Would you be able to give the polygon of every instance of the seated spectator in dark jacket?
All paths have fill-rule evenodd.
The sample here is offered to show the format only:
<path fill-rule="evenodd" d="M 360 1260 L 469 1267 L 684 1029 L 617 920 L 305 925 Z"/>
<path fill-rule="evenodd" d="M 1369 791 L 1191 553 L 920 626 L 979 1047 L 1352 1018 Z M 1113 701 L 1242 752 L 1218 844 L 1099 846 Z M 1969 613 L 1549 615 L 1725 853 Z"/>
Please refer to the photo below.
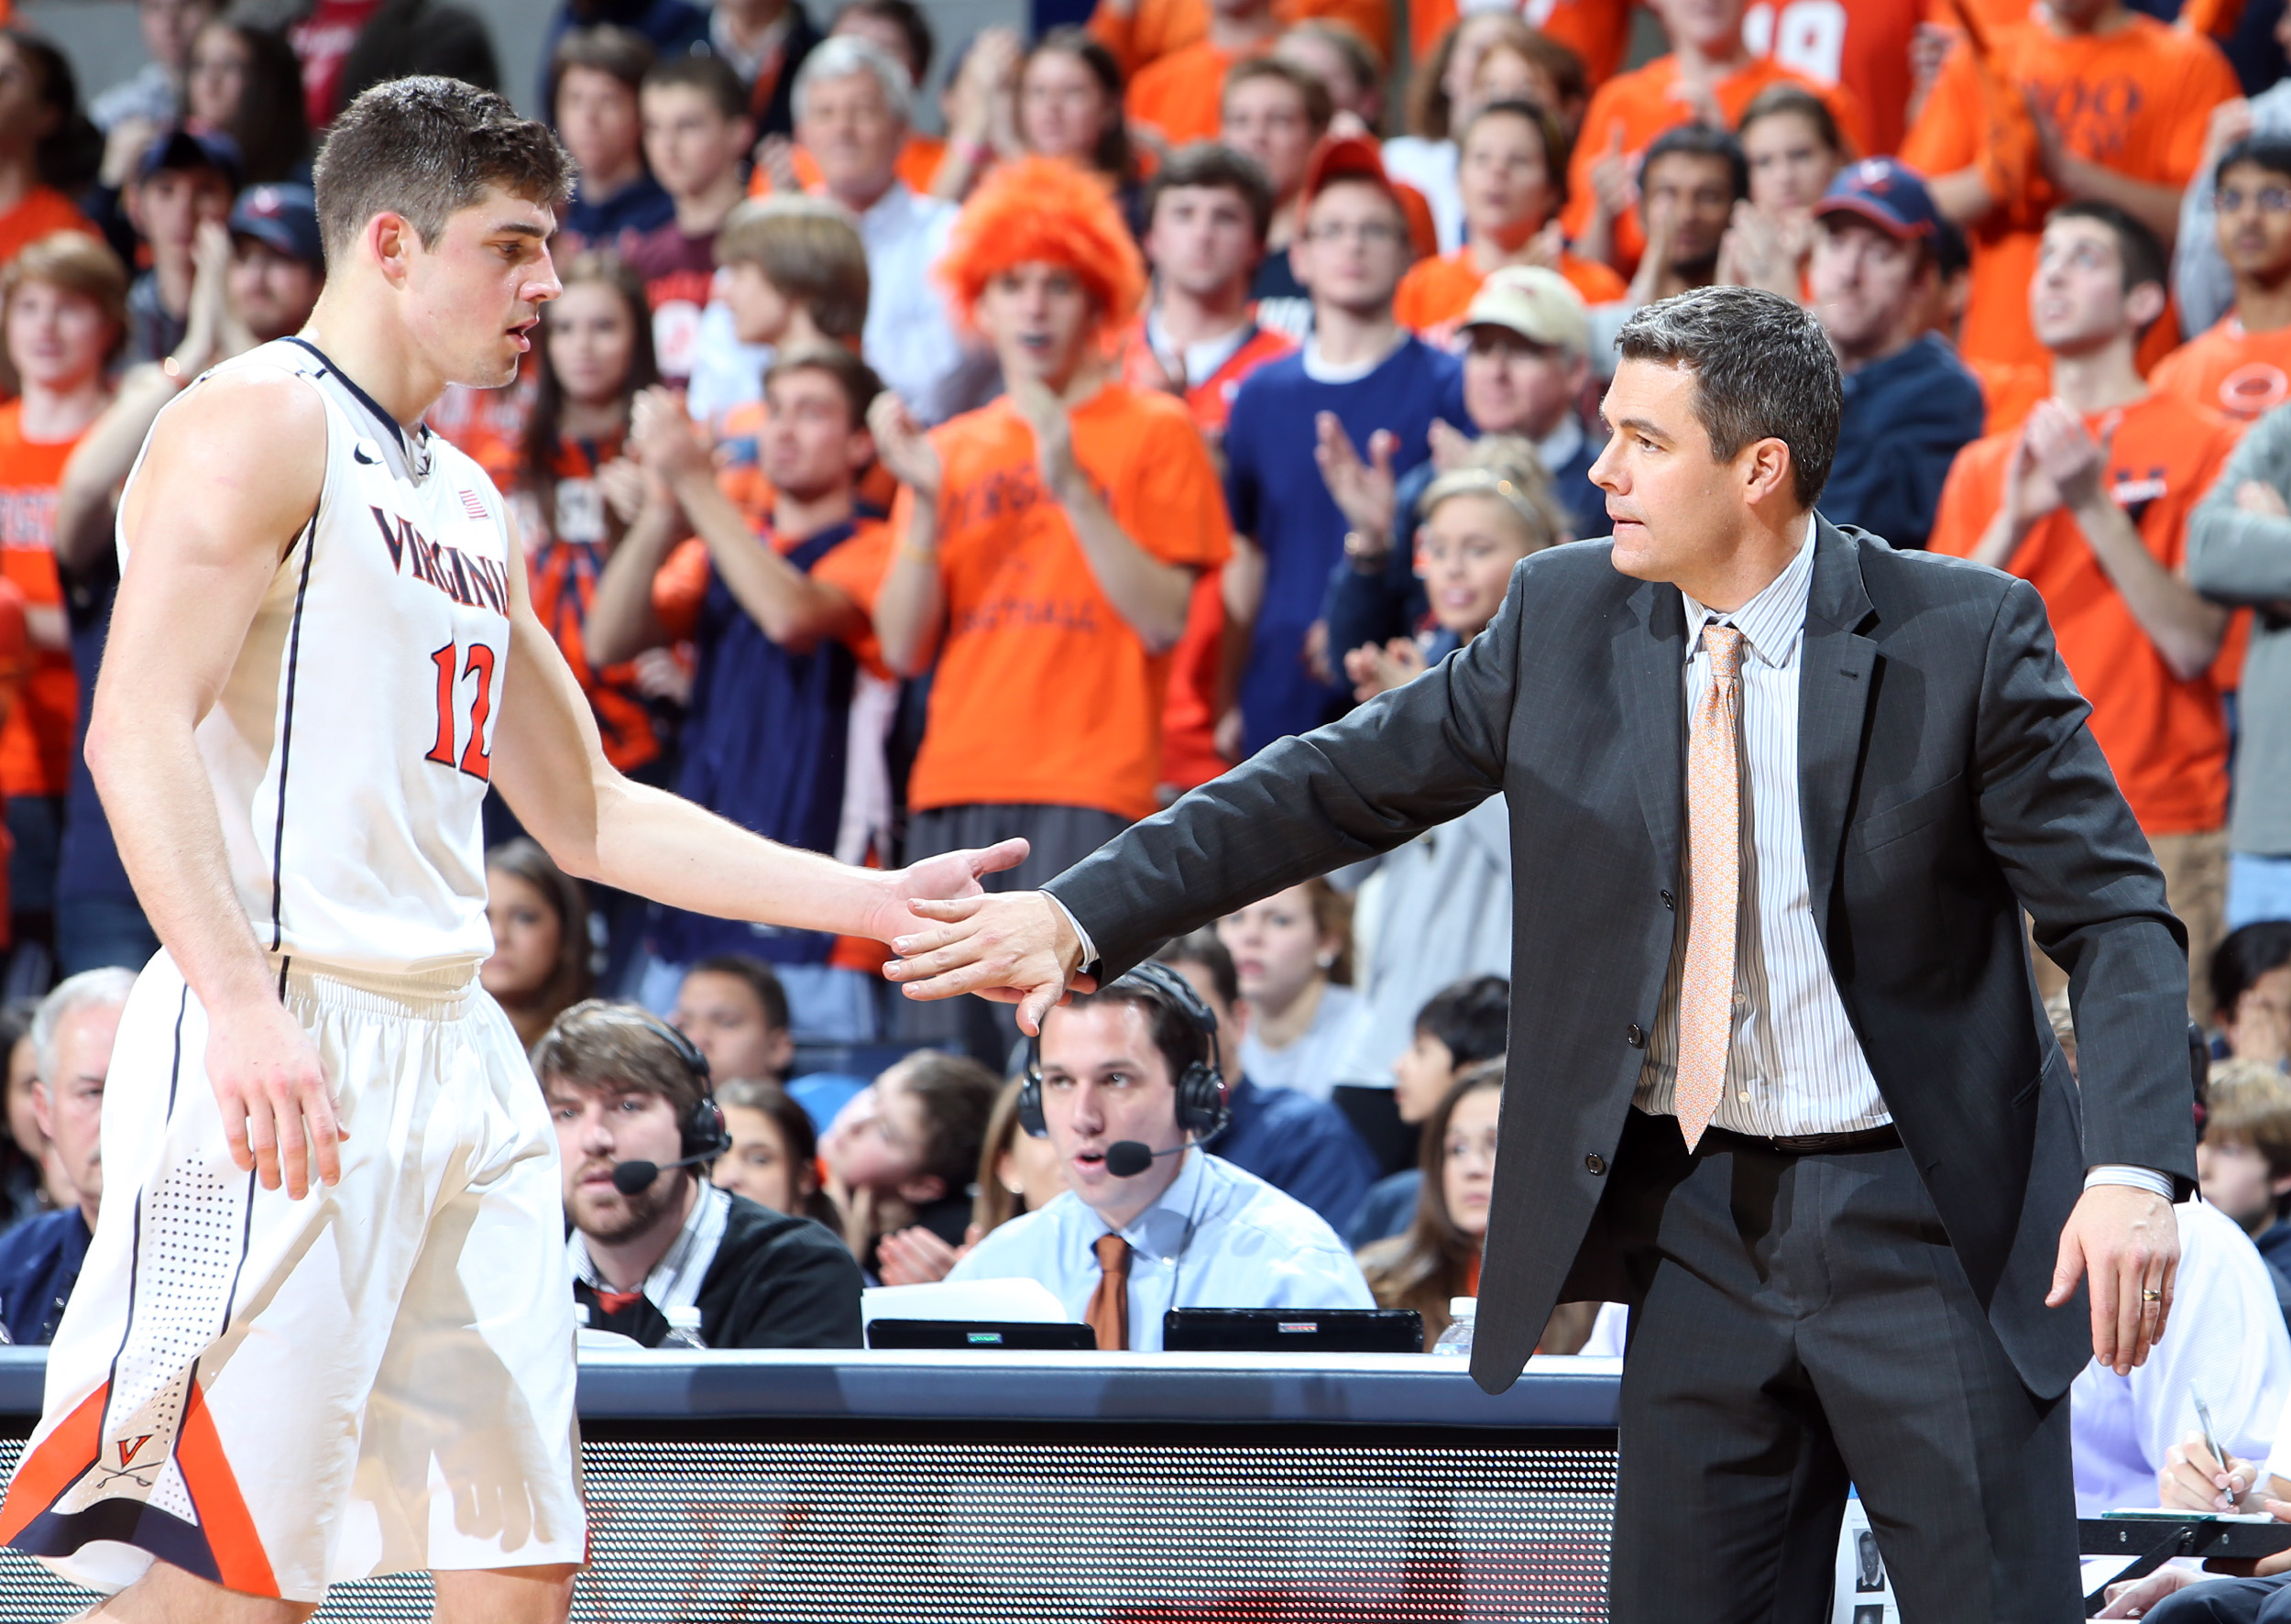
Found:
<path fill-rule="evenodd" d="M 953 1246 L 965 1243 L 972 1211 L 970 1186 L 1000 1085 L 993 1073 L 974 1060 L 932 1049 L 916 1049 L 892 1066 L 842 1111 L 819 1144 L 830 1194 L 845 1214 L 845 1240 L 870 1275 L 879 1275 L 877 1246 L 880 1237 L 920 1226 Z"/>
<path fill-rule="evenodd" d="M 1155 957 L 1183 974 L 1217 1018 L 1219 1046 L 1227 1072 L 1228 1125 L 1203 1144 L 1206 1149 L 1306 1204 L 1340 1231 L 1365 1197 L 1378 1170 L 1372 1154 L 1339 1108 L 1293 1089 L 1261 1087 L 1242 1072 L 1239 1059 L 1248 1019 L 1233 956 L 1213 929 L 1202 928 L 1167 945 Z"/>
<path fill-rule="evenodd" d="M 1509 983 L 1506 977 L 1488 975 L 1455 982 L 1428 1001 L 1417 1016 L 1413 1042 L 1393 1065 L 1396 1103 L 1403 1123 L 1426 1124 L 1467 1067 L 1504 1055 L 1507 1037 Z M 1347 1240 L 1356 1250 L 1407 1229 L 1417 1208 L 1421 1179 L 1420 1167 L 1403 1169 L 1376 1183 L 1347 1230 Z"/>
<path fill-rule="evenodd" d="M 851 1347 L 861 1344 L 860 1273 L 836 1236 L 807 1218 L 776 1213 L 710 1185 L 704 1169 L 667 1165 L 706 1147 L 691 1125 L 707 1091 L 707 1077 L 685 1061 L 661 1024 L 636 1006 L 592 1000 L 566 1011 L 533 1051 L 533 1065 L 556 1125 L 561 1149 L 572 1290 L 587 1326 L 660 1347 L 672 1334 L 715 1348 Z M 651 1183 L 626 1194 L 613 1183 L 616 1168 L 641 1160 L 659 1167 Z"/>
<path fill-rule="evenodd" d="M 12 1344 L 45 1345 L 51 1341 L 85 1258 L 102 1197 L 101 1118 L 104 1087 L 122 1009 L 135 982 L 134 971 L 100 968 L 69 979 L 48 994 L 34 1020 L 31 1036 L 38 1065 L 33 1105 L 39 1127 L 77 1197 L 77 1204 L 24 1223 L 0 1238 L 0 1319 Z"/>
<path fill-rule="evenodd" d="M 1874 158 L 1842 170 L 1815 208 L 1816 232 L 1809 272 L 1810 306 L 1837 353 L 1844 379 L 1844 409 L 1836 463 L 1823 495 L 1822 512 L 1836 523 L 1861 526 L 1899 548 L 1924 548 L 1952 460 L 1980 431 L 1984 412 L 1979 385 L 1942 337 L 1924 329 L 1939 271 L 1935 253 L 1940 217 L 1921 177 L 1893 159 Z"/>

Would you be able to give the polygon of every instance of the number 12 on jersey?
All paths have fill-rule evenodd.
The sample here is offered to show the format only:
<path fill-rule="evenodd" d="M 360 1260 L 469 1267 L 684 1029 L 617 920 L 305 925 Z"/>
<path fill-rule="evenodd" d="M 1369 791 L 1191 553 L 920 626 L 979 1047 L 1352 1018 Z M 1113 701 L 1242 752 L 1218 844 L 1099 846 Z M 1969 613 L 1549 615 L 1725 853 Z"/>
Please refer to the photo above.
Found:
<path fill-rule="evenodd" d="M 481 781 L 489 782 L 490 760 L 484 733 L 492 708 L 496 662 L 495 649 L 483 642 L 474 642 L 462 652 L 451 642 L 430 656 L 436 669 L 437 728 L 433 745 L 423 759 L 466 773 Z M 463 685 L 474 678 L 474 690 L 468 701 L 466 742 L 456 757 L 455 745 L 460 735 L 461 709 L 458 700 Z"/>

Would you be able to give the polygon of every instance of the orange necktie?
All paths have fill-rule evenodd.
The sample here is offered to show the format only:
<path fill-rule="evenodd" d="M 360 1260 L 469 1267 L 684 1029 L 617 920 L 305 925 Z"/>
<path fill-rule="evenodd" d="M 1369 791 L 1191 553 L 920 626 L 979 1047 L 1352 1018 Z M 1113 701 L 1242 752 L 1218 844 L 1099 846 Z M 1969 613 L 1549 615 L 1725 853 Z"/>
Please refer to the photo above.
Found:
<path fill-rule="evenodd" d="M 1703 639 L 1710 667 L 1708 684 L 1693 719 L 1688 747 L 1687 794 L 1689 822 L 1690 926 L 1680 996 L 1673 1108 L 1690 1152 L 1697 1146 L 1722 1097 L 1732 1032 L 1740 856 L 1740 791 L 1737 741 L 1743 633 L 1711 622 L 1704 627 Z"/>
<path fill-rule="evenodd" d="M 1129 1346 L 1127 1287 L 1132 1248 L 1121 1234 L 1110 1232 L 1097 1238 L 1093 1247 L 1102 1267 L 1102 1278 L 1092 1293 L 1083 1321 L 1093 1329 L 1100 1351 L 1126 1351 Z"/>

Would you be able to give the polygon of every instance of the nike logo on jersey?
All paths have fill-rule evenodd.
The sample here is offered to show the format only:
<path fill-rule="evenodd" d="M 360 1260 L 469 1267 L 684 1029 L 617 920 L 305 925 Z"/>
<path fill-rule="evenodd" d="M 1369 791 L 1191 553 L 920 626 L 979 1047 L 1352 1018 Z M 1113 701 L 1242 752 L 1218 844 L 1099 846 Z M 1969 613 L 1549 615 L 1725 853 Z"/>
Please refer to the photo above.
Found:
<path fill-rule="evenodd" d="M 368 454 L 363 443 L 354 445 L 353 451 L 354 460 L 358 463 L 370 466 L 379 466 L 381 461 L 379 457 Z"/>
<path fill-rule="evenodd" d="M 378 507 L 369 507 L 395 570 L 432 585 L 457 603 L 507 613 L 509 592 L 505 565 L 425 538 L 406 519 L 389 516 Z"/>

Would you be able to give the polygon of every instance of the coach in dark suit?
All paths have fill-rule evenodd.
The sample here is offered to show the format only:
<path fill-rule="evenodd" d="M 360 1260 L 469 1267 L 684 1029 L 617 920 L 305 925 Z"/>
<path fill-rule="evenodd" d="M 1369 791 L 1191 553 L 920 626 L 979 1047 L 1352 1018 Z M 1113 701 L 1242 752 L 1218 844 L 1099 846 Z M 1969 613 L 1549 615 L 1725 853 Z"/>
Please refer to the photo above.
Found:
<path fill-rule="evenodd" d="M 2169 1202 L 2195 1174 L 2184 1029 L 2185 941 L 2147 847 L 2089 733 L 2034 591 L 2011 576 L 1836 529 L 1812 512 L 1835 447 L 1842 390 L 1831 352 L 1810 315 L 1769 293 L 1714 287 L 1647 307 L 1625 327 L 1598 466 L 1616 536 L 1530 557 L 1489 630 L 1441 666 L 1328 728 L 1281 741 L 1033 893 L 941 905 L 891 972 L 922 995 L 1001 988 L 1030 1024 L 1078 971 L 1120 972 L 1165 938 L 1314 873 L 1390 848 L 1500 792 L 1507 796 L 1518 879 L 1507 1092 L 1472 1372 L 1491 1391 L 1515 1380 L 1556 1300 L 1611 1299 L 1637 1304 L 1624 1377 L 1612 1616 L 1628 1623 L 1823 1618 L 1847 1482 L 1858 1486 L 1909 1620 L 2068 1620 L 2080 1617 L 2066 1389 L 2088 1355 L 2126 1371 L 2162 1331 L 2178 1246 Z M 2043 948 L 2069 971 L 2082 1059 L 2081 1097 L 2042 1015 L 2023 944 L 2023 908 Z"/>

